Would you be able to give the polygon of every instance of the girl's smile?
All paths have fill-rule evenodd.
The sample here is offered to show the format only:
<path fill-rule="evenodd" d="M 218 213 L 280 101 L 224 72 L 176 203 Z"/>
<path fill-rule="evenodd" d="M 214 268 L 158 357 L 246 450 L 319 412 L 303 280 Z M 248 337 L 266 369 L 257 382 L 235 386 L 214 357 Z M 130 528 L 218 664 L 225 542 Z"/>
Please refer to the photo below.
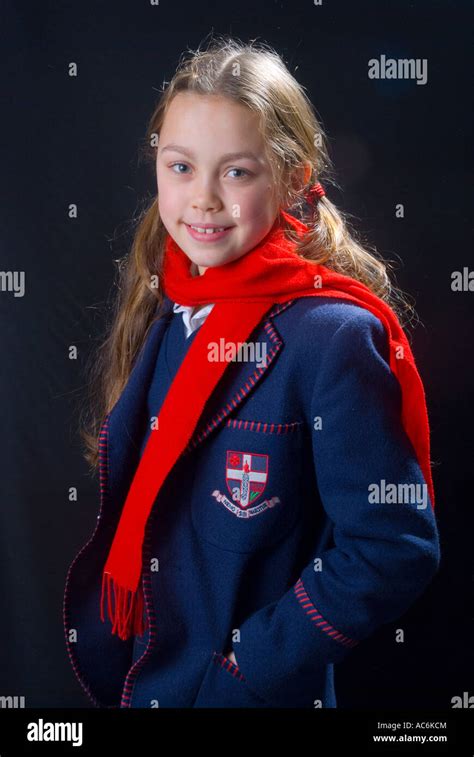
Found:
<path fill-rule="evenodd" d="M 216 242 L 228 236 L 228 235 L 234 227 L 233 226 L 223 227 L 219 227 L 203 225 L 204 226 L 185 224 L 187 229 L 192 238 L 203 243 L 207 243 Z"/>

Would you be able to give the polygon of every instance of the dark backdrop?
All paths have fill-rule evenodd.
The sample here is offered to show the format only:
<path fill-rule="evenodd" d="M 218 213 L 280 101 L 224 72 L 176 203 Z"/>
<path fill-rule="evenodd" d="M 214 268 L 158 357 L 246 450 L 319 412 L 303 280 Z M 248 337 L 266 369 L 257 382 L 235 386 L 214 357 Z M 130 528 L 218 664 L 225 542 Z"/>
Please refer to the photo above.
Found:
<path fill-rule="evenodd" d="M 114 259 L 124 254 L 130 241 L 129 221 L 154 187 L 154 177 L 138 160 L 138 148 L 161 83 L 172 76 L 180 54 L 188 47 L 195 48 L 210 31 L 263 40 L 276 47 L 308 92 L 328 133 L 340 188 L 329 187 L 328 196 L 358 219 L 357 227 L 387 258 L 399 260 L 398 284 L 415 298 L 420 321 L 412 345 L 426 389 L 431 423 L 437 510 L 442 542 L 442 569 L 427 591 L 403 618 L 383 628 L 336 669 L 340 707 L 451 707 L 451 697 L 474 691 L 472 657 L 472 552 L 473 470 L 472 315 L 474 292 L 452 292 L 451 272 L 472 264 L 472 247 L 468 235 L 472 198 L 469 160 L 472 137 L 470 34 L 472 5 L 462 1 L 454 8 L 440 1 L 395 2 L 324 0 L 320 8 L 308 0 L 196 4 L 93 0 L 13 3 L 7 0 L 0 29 L 2 64 L 1 172 L 3 179 L 0 234 L 1 271 L 25 271 L 26 289 L 23 297 L 0 291 L 1 348 L 0 669 L 0 695 L 26 696 L 26 707 L 90 706 L 69 665 L 63 634 L 62 607 L 65 576 L 72 559 L 92 533 L 98 509 L 98 484 L 88 476 L 75 431 L 77 403 L 83 388 L 82 368 L 103 323 L 104 308 L 114 277 Z M 371 81 L 367 74 L 368 59 L 386 57 L 428 59 L 428 82 L 423 86 L 412 80 Z M 71 221 L 67 216 L 69 203 L 77 203 L 80 217 Z M 394 643 L 394 630 L 405 628 L 405 644 Z M 67 76 L 71 60 L 80 66 L 77 79 Z M 394 210 L 399 202 L 405 206 L 405 218 L 397 220 Z M 78 487 L 79 501 L 69 502 L 69 487 Z M 78 346 L 78 360 L 69 360 L 70 345 Z"/>

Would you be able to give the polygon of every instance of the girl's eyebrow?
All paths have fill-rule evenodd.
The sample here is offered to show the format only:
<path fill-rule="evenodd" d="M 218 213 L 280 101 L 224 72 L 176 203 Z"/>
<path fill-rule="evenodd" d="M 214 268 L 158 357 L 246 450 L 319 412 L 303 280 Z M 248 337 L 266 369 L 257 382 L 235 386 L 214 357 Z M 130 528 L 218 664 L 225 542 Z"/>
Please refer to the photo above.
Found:
<path fill-rule="evenodd" d="M 232 152 L 221 156 L 220 161 L 221 162 L 246 158 L 250 159 L 256 162 L 261 162 L 260 158 L 250 151 L 240 151 L 238 152 Z M 160 154 L 167 150 L 180 152 L 193 159 L 195 157 L 191 150 L 176 144 L 169 144 L 161 148 Z"/>

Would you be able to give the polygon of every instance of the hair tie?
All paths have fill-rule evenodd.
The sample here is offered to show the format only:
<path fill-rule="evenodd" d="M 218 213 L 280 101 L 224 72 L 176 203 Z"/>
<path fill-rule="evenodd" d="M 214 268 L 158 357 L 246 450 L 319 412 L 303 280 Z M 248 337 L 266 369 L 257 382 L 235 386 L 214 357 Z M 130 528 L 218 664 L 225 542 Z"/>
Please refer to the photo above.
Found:
<path fill-rule="evenodd" d="M 315 205 L 317 204 L 320 198 L 326 194 L 324 189 L 320 183 L 312 184 L 309 189 L 306 196 L 308 201 L 309 202 Z"/>

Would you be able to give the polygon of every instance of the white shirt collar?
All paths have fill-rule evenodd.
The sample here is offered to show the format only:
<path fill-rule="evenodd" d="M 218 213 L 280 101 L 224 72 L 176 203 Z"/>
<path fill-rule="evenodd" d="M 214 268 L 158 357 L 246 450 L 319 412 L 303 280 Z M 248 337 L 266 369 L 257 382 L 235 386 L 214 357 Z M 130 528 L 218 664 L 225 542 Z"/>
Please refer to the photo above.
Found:
<path fill-rule="evenodd" d="M 208 304 L 202 307 L 200 306 L 187 306 L 174 303 L 173 306 L 173 311 L 176 313 L 182 313 L 182 316 L 185 328 L 185 337 L 186 339 L 196 330 L 200 327 L 215 304 Z M 198 308 L 197 312 L 193 312 Z"/>

